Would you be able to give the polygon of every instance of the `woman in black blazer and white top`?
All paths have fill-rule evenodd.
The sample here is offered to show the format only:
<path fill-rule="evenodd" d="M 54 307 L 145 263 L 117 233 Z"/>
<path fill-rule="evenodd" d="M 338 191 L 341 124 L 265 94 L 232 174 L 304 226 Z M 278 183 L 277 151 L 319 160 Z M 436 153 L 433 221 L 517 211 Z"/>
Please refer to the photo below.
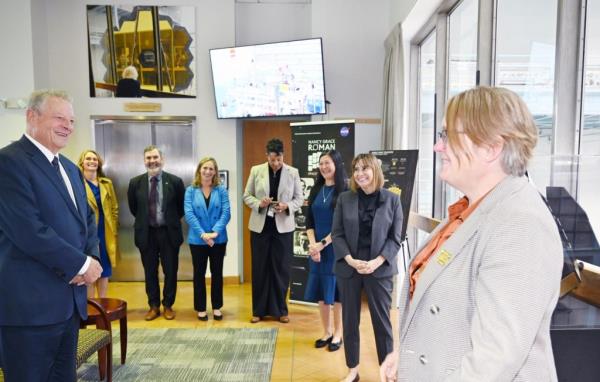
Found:
<path fill-rule="evenodd" d="M 334 251 L 336 260 L 335 271 L 343 308 L 342 313 L 346 363 L 349 369 L 345 381 L 358 381 L 360 342 L 359 327 L 362 289 L 366 294 L 375 336 L 378 359 L 381 365 L 387 355 L 393 351 L 392 325 L 390 319 L 391 297 L 393 286 L 393 277 L 397 272 L 397 256 L 400 246 L 403 215 L 399 196 L 383 188 L 384 179 L 380 164 L 377 158 L 371 154 L 358 154 L 352 162 L 353 175 L 350 182 L 350 191 L 342 193 L 338 199 L 334 215 L 332 232 Z"/>

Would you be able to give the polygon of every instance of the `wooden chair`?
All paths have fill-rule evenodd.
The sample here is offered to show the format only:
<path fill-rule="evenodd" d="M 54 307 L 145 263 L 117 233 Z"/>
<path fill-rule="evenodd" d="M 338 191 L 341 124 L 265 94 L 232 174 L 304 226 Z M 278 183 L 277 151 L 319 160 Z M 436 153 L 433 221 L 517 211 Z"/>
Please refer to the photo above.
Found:
<path fill-rule="evenodd" d="M 76 366 L 78 369 L 93 353 L 98 352 L 98 362 L 100 381 L 106 377 L 107 382 L 112 382 L 112 334 L 111 325 L 108 317 L 102 306 L 95 301 L 88 299 L 87 303 L 100 314 L 96 322 L 96 329 L 91 329 L 81 328 L 79 331 Z"/>
<path fill-rule="evenodd" d="M 86 329 L 84 328 L 79 330 L 78 344 L 76 358 L 76 367 L 79 368 L 93 353 L 98 352 L 99 372 L 101 381 L 106 377 L 107 382 L 112 382 L 112 335 L 110 322 L 105 311 L 98 303 L 88 298 L 87 303 L 100 313 L 99 318 L 96 322 L 96 329 Z M 0 369 L 0 382 L 4 381 L 2 369 Z"/>

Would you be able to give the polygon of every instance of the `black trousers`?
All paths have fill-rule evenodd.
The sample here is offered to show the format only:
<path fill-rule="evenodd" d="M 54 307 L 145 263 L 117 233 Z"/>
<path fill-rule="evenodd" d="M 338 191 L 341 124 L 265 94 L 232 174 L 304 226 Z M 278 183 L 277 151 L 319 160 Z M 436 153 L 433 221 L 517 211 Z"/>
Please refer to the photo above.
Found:
<path fill-rule="evenodd" d="M 288 316 L 286 298 L 289 287 L 290 273 L 293 245 L 293 232 L 285 233 L 279 233 L 272 227 L 265 227 L 262 233 L 251 232 L 252 262 L 252 299 L 253 315 L 259 317 L 270 316 L 275 317 Z"/>
<path fill-rule="evenodd" d="M 76 354 L 80 316 L 75 312 L 71 318 L 57 324 L 38 326 L 0 326 L 0 348 L 1 364 L 6 382 L 36 382 L 40 381 L 57 382 L 76 382 Z"/>
<path fill-rule="evenodd" d="M 393 351 L 393 337 L 390 317 L 391 297 L 393 286 L 393 277 L 376 278 L 371 275 L 362 275 L 355 272 L 350 278 L 337 277 L 337 284 L 339 289 L 342 306 L 343 335 L 346 363 L 349 368 L 355 367 L 359 364 L 360 344 L 360 333 L 361 293 L 363 289 L 367 296 L 369 310 L 373 327 L 379 364 L 383 362 L 387 354 Z"/>
<path fill-rule="evenodd" d="M 158 272 L 159 260 L 162 267 L 164 276 L 164 284 L 162 305 L 166 307 L 172 307 L 175 301 L 177 284 L 178 261 L 179 247 L 175 247 L 171 244 L 166 227 L 149 227 L 148 244 L 145 250 L 140 250 L 142 263 L 144 268 L 145 278 L 145 286 L 148 299 L 148 303 L 150 307 L 160 307 L 161 303 L 160 298 L 160 292 Z"/>
<path fill-rule="evenodd" d="M 220 309 L 223 305 L 223 265 L 226 248 L 226 243 L 221 244 L 216 244 L 212 247 L 205 245 L 196 245 L 190 244 L 190 248 L 193 264 L 194 309 L 197 311 L 206 311 L 206 290 L 205 275 L 208 261 L 210 260 L 211 284 L 211 303 L 212 309 Z"/>

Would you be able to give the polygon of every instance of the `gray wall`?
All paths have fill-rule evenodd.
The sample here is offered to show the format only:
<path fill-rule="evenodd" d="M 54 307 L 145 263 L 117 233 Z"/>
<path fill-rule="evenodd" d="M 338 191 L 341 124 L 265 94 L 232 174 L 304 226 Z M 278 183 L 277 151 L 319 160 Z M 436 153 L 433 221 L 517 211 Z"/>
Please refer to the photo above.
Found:
<path fill-rule="evenodd" d="M 244 228 L 240 226 L 241 198 L 239 191 L 244 181 L 241 177 L 241 135 L 236 120 L 216 120 L 208 53 L 211 48 L 323 36 L 327 98 L 333 103 L 324 119 L 347 118 L 380 118 L 382 109 L 384 40 L 393 25 L 396 12 L 406 12 L 391 0 L 314 0 L 309 4 L 287 3 L 237 3 L 233 0 L 187 0 L 184 5 L 194 5 L 196 10 L 196 75 L 198 87 L 196 99 L 160 100 L 162 111 L 151 115 L 167 115 L 196 116 L 197 126 L 196 144 L 198 156 L 212 155 L 218 160 L 221 168 L 230 170 L 230 185 L 233 208 L 229 226 L 230 240 L 225 266 L 225 275 L 238 275 L 242 246 L 240 234 Z M 65 88 L 75 97 L 77 129 L 65 154 L 75 159 L 83 149 L 93 145 L 90 115 L 128 115 L 123 110 L 124 100 L 115 98 L 90 99 L 89 95 L 86 32 L 86 3 L 79 0 L 12 0 L 2 3 L 0 15 L 0 43 L 5 53 L 0 63 L 0 98 L 25 97 L 35 88 L 50 87 Z M 24 112 L 0 110 L 0 146 L 18 137 L 24 129 Z M 365 125 L 361 132 L 365 146 L 361 151 L 380 148 L 380 125 Z M 149 5 L 182 5 L 179 0 L 144 1 Z M 116 1 L 96 0 L 89 4 L 114 4 Z M 120 4 L 142 4 L 138 1 L 123 0 Z"/>

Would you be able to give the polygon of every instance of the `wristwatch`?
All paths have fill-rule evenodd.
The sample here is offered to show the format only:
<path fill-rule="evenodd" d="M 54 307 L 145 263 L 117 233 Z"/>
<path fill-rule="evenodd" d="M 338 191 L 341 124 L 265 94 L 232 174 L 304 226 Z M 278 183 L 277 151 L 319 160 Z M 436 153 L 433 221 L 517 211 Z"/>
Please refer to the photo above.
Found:
<path fill-rule="evenodd" d="M 326 246 L 327 245 L 327 241 L 324 237 L 320 242 L 323 246 Z"/>

